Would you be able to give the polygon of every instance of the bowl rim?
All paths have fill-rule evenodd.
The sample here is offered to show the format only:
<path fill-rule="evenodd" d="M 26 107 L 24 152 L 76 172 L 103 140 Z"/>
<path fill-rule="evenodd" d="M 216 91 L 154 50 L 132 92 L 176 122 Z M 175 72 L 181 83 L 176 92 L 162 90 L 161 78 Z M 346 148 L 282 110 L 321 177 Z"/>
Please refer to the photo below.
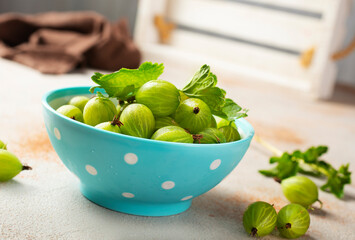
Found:
<path fill-rule="evenodd" d="M 217 147 L 228 146 L 233 145 L 237 145 L 247 141 L 250 142 L 253 137 L 255 132 L 253 127 L 248 121 L 243 118 L 235 120 L 238 127 L 242 127 L 243 132 L 246 136 L 240 140 L 221 144 L 202 144 L 180 143 L 174 142 L 160 141 L 127 135 L 120 133 L 116 133 L 99 129 L 81 122 L 73 120 L 58 113 L 55 109 L 50 106 L 49 102 L 62 97 L 69 96 L 81 95 L 90 94 L 90 86 L 77 86 L 73 87 L 68 87 L 51 90 L 45 93 L 42 97 L 42 104 L 44 108 L 52 113 L 57 117 L 61 118 L 63 121 L 67 121 L 67 123 L 76 125 L 90 130 L 99 132 L 115 138 L 120 138 L 126 140 L 131 140 L 138 141 L 144 143 L 154 143 L 158 145 L 167 146 L 183 146 L 191 148 L 207 148 L 212 146 Z M 105 93 L 105 92 L 96 88 L 94 93 L 99 92 Z M 68 92 L 72 92 L 74 94 L 68 94 Z M 84 91 L 87 90 L 87 93 Z M 237 123 L 240 122 L 240 124 Z"/>

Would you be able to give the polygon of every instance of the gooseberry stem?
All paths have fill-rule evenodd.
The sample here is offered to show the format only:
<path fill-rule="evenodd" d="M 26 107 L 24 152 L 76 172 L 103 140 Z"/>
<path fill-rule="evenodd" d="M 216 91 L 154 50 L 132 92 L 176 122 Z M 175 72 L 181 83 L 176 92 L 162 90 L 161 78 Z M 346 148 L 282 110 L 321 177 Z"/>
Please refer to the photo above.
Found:
<path fill-rule="evenodd" d="M 23 165 L 22 170 L 32 170 L 32 167 L 25 165 Z"/>
<path fill-rule="evenodd" d="M 323 202 L 321 200 L 317 199 L 316 201 L 320 203 L 320 208 L 321 210 L 323 206 Z"/>
<path fill-rule="evenodd" d="M 117 116 L 116 114 L 111 122 L 111 125 L 114 126 L 118 125 L 120 127 L 124 124 L 120 121 L 119 120 L 118 114 Z"/>
<path fill-rule="evenodd" d="M 258 136 L 256 134 L 255 139 L 256 141 L 275 155 L 277 156 L 281 156 L 282 155 L 282 151 L 275 147 Z M 301 164 L 306 164 L 315 170 L 328 177 L 329 177 L 329 172 L 324 169 L 320 167 L 313 163 L 307 163 L 302 159 L 293 157 L 293 159 Z"/>
<path fill-rule="evenodd" d="M 254 139 L 264 147 L 270 151 L 275 155 L 277 156 L 281 156 L 282 155 L 282 151 L 270 144 L 261 138 L 259 136 L 255 135 Z"/>

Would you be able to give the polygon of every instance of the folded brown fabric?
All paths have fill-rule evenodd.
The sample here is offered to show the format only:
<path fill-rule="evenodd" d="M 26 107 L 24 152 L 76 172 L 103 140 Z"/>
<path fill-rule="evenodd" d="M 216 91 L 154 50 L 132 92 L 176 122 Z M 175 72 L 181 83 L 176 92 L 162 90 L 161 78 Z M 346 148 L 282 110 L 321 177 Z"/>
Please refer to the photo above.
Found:
<path fill-rule="evenodd" d="M 34 15 L 6 14 L 0 15 L 0 57 L 6 58 L 23 64 L 38 70 L 43 73 L 58 74 L 69 72 L 79 66 L 85 66 L 93 68 L 106 70 L 115 71 L 123 67 L 130 68 L 138 68 L 141 58 L 141 54 L 133 42 L 130 36 L 126 20 L 122 20 L 116 23 L 111 23 L 100 15 L 93 12 L 51 12 Z"/>

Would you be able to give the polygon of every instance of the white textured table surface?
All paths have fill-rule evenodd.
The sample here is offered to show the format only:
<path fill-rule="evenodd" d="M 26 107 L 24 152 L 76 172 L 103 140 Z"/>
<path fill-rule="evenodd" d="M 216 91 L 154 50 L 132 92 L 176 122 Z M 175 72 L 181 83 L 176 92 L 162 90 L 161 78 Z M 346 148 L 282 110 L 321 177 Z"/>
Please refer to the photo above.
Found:
<path fill-rule="evenodd" d="M 251 239 L 244 231 L 242 224 L 242 214 L 249 203 L 259 200 L 274 203 L 277 210 L 287 204 L 279 185 L 271 179 L 265 178 L 258 173 L 258 169 L 269 168 L 268 154 L 254 142 L 242 161 L 231 174 L 212 190 L 194 200 L 190 209 L 179 215 L 168 217 L 141 217 L 123 214 L 105 209 L 90 202 L 81 195 L 78 188 L 78 180 L 63 165 L 51 146 L 46 133 L 42 117 L 41 100 L 42 95 L 49 90 L 62 87 L 78 85 L 91 85 L 89 78 L 91 72 L 54 76 L 43 75 L 20 65 L 0 59 L 0 138 L 8 143 L 8 149 L 13 152 L 24 162 L 32 166 L 34 171 L 23 172 L 13 180 L 5 183 L 0 183 L 0 239 L 148 239 Z M 319 102 L 310 99 L 304 94 L 262 83 L 235 81 L 220 79 L 220 85 L 227 90 L 229 96 L 242 105 L 250 109 L 248 120 L 253 124 L 257 133 L 282 149 L 291 150 L 298 148 L 304 149 L 311 145 L 325 144 L 330 146 L 330 152 L 324 157 L 337 167 L 343 163 L 351 162 L 351 171 L 355 171 L 355 93 L 340 92 L 333 101 Z M 311 216 L 311 225 L 309 231 L 302 239 L 355 239 L 355 183 L 346 187 L 344 200 L 339 200 L 330 194 L 320 192 L 320 198 L 324 203 L 324 211 L 315 211 Z M 263 239 L 279 239 L 276 232 Z M 181 87 L 184 83 L 172 81 Z M 169 80 L 169 74 L 165 74 L 165 79 Z M 178 79 L 175 75 L 172 80 Z"/>

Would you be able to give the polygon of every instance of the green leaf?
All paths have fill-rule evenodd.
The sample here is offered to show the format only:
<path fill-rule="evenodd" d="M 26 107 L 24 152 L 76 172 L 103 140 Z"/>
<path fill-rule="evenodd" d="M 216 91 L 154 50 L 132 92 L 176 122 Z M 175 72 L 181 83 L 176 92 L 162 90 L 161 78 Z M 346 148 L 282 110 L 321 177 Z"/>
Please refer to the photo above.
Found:
<path fill-rule="evenodd" d="M 223 89 L 216 87 L 217 81 L 217 77 L 210 71 L 210 67 L 207 65 L 203 65 L 198 72 L 196 72 L 191 80 L 182 90 L 188 97 L 194 98 L 198 98 L 204 101 L 209 107 L 212 113 L 213 114 L 229 121 L 232 121 L 238 118 L 245 117 L 247 116 L 246 111 L 241 112 L 242 108 L 232 100 L 228 98 L 225 98 L 226 93 Z"/>
<path fill-rule="evenodd" d="M 259 172 L 264 175 L 269 176 L 275 177 L 281 180 L 296 175 L 298 171 L 298 162 L 292 160 L 292 155 L 289 154 L 285 152 L 281 157 L 274 157 L 270 158 L 270 163 L 278 163 L 278 165 L 272 169 L 268 170 L 260 170 Z"/>
<path fill-rule="evenodd" d="M 351 183 L 351 172 L 348 171 L 349 164 L 345 165 L 342 165 L 339 169 L 338 171 L 332 168 L 329 172 L 328 181 L 320 188 L 324 191 L 330 192 L 332 193 L 339 198 L 343 198 L 344 194 L 344 186 Z"/>
<path fill-rule="evenodd" d="M 206 64 L 202 66 L 198 72 L 196 72 L 191 80 L 182 90 L 185 94 L 192 94 L 190 95 L 196 94 L 200 91 L 206 89 L 210 87 L 214 87 L 217 83 L 217 79 L 215 75 L 210 72 L 210 67 Z"/>
<path fill-rule="evenodd" d="M 154 64 L 150 62 L 145 62 L 137 69 L 129 69 L 123 68 L 116 72 L 109 74 L 104 75 L 96 72 L 91 78 L 94 82 L 98 84 L 100 88 L 104 88 L 109 97 L 114 97 L 120 100 L 125 100 L 129 98 L 134 96 L 140 87 L 145 83 L 151 80 L 156 80 L 163 72 L 164 68 L 163 64 Z"/>
<path fill-rule="evenodd" d="M 319 159 L 320 157 L 328 151 L 328 147 L 326 146 L 309 147 L 304 153 L 299 150 L 295 150 L 291 155 L 286 152 L 280 157 L 271 157 L 270 162 L 271 164 L 275 163 L 279 164 L 276 167 L 270 170 L 264 170 L 258 171 L 267 176 L 278 177 L 276 178 L 282 179 L 286 177 L 292 176 L 298 173 L 309 175 L 320 178 L 326 178 L 326 183 L 321 186 L 321 190 L 332 193 L 337 197 L 341 199 L 344 195 L 344 186 L 351 183 L 351 173 L 348 169 L 350 164 L 343 165 L 337 170 L 329 163 Z"/>

